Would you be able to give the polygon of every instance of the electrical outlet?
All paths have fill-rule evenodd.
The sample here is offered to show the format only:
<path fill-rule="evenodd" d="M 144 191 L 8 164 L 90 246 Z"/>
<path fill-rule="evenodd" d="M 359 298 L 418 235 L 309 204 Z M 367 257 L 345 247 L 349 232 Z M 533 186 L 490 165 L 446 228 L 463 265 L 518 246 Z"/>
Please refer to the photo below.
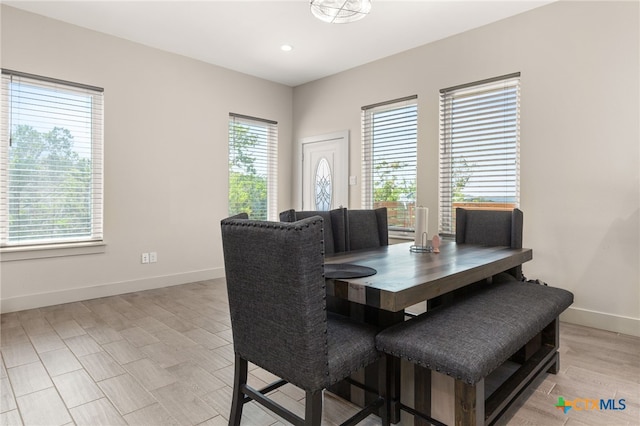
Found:
<path fill-rule="evenodd" d="M 156 263 L 158 259 L 157 258 L 157 252 L 150 252 L 149 255 L 149 262 L 152 263 Z"/>
<path fill-rule="evenodd" d="M 149 262 L 149 253 L 142 253 L 141 258 L 141 263 L 144 264 L 148 264 Z"/>

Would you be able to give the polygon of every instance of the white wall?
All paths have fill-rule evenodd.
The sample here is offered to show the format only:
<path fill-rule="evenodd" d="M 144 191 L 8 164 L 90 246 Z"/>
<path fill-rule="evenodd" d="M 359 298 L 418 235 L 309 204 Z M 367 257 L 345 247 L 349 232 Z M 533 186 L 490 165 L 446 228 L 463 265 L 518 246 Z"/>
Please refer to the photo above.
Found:
<path fill-rule="evenodd" d="M 291 162 L 292 88 L 284 86 L 25 12 L 2 5 L 1 12 L 1 61 L 4 68 L 97 86 L 105 88 L 105 252 L 100 254 L 15 261 L 4 255 L 0 264 L 0 287 L 3 312 L 224 276 L 219 221 L 227 215 L 227 170 L 228 113 L 233 112 L 279 121 L 279 157 L 284 171 Z M 290 205 L 287 173 L 280 173 L 279 203 L 283 210 Z M 140 264 L 140 253 L 150 251 L 158 252 L 158 263 L 146 265 Z"/>
<path fill-rule="evenodd" d="M 524 273 L 530 278 L 537 278 L 574 292 L 576 301 L 562 318 L 568 321 L 640 336 L 639 213 L 640 125 L 639 2 L 566 2 L 562 1 L 462 34 L 427 45 L 299 87 L 294 88 L 294 140 L 349 128 L 351 133 L 350 174 L 360 176 L 360 108 L 365 105 L 415 94 L 419 102 L 418 203 L 438 211 L 438 97 L 439 89 L 519 71 L 521 76 L 521 207 L 525 215 L 524 244 L 534 249 L 534 260 L 524 265 Z M 360 207 L 360 185 L 350 187 L 350 208 Z M 299 205 L 300 186 L 294 185 L 292 197 L 295 205 Z M 437 215 L 430 215 L 430 229 L 437 229 Z"/>
<path fill-rule="evenodd" d="M 418 202 L 437 212 L 438 150 L 438 91 L 442 88 L 517 71 L 522 72 L 522 160 L 521 207 L 525 213 L 525 245 L 534 249 L 534 260 L 525 265 L 524 274 L 573 291 L 576 299 L 564 320 L 640 336 L 640 236 L 639 11 L 637 2 L 567 2 L 563 1 L 293 89 L 7 7 L 1 6 L 1 65 L 5 68 L 105 87 L 105 220 L 106 250 L 104 254 L 0 262 L 0 295 L 3 312 L 223 276 L 219 221 L 226 213 L 227 181 L 227 118 L 230 111 L 279 121 L 280 138 L 279 209 L 300 205 L 296 149 L 301 138 L 349 129 L 351 133 L 350 174 L 360 176 L 360 107 L 416 93 L 419 97 Z M 157 250 L 160 262 L 141 266 L 139 254 Z M 350 186 L 350 207 L 360 207 L 360 185 Z M 436 215 L 431 215 L 430 229 L 436 228 Z"/>

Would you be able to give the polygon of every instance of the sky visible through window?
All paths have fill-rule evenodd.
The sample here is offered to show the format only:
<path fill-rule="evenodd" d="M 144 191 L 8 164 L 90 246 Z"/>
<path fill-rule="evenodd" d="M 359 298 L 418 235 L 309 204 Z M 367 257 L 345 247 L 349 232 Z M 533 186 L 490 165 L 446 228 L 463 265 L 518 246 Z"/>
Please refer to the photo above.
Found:
<path fill-rule="evenodd" d="M 41 133 L 49 132 L 55 127 L 65 128 L 73 135 L 74 149 L 80 156 L 90 158 L 91 138 L 92 98 L 88 95 L 81 95 L 58 89 L 56 90 L 23 83 L 10 83 L 11 102 L 10 117 L 12 132 L 18 125 L 27 125 Z"/>

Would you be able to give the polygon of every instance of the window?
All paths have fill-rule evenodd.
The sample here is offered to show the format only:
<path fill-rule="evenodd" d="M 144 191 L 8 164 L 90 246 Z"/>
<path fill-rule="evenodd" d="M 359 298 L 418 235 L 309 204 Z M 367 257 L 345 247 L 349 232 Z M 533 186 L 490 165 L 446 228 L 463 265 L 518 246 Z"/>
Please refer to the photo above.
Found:
<path fill-rule="evenodd" d="M 484 209 L 503 209 L 510 210 L 519 206 L 519 110 L 520 94 L 519 87 L 520 73 L 475 83 L 441 90 L 440 103 L 440 233 L 444 235 L 455 235 L 455 210 L 458 207 Z"/>
<path fill-rule="evenodd" d="M 262 220 L 277 220 L 277 122 L 234 114 L 230 114 L 229 121 L 229 216 L 246 211 L 251 219 Z"/>
<path fill-rule="evenodd" d="M 389 231 L 412 231 L 416 192 L 417 118 L 417 96 L 397 100 L 383 103 L 362 108 L 363 143 L 362 166 L 363 186 L 362 203 L 364 208 L 387 207 Z"/>
<path fill-rule="evenodd" d="M 103 89 L 2 69 L 2 128 L 0 152 L 0 247 L 37 246 L 53 244 L 102 241 L 103 237 Z"/>

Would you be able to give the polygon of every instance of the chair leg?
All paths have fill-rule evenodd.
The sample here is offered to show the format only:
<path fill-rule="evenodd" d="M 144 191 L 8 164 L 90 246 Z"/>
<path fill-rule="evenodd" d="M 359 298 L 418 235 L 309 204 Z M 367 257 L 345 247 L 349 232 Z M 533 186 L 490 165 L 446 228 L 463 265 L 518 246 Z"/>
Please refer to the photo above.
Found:
<path fill-rule="evenodd" d="M 229 426 L 240 426 L 241 420 L 244 402 L 244 397 L 243 386 L 247 384 L 248 366 L 248 362 L 236 353 L 235 356 L 235 362 L 234 383 L 232 404 L 231 411 L 229 418 Z"/>
<path fill-rule="evenodd" d="M 379 376 L 378 389 L 379 397 L 383 399 L 383 406 L 380 412 L 381 422 L 382 426 L 390 426 L 390 387 L 389 382 L 391 378 L 389 373 L 390 363 L 387 356 L 385 355 L 378 360 L 378 370 Z"/>
<path fill-rule="evenodd" d="M 383 358 L 386 370 L 385 391 L 385 403 L 387 411 L 388 421 L 385 426 L 398 423 L 400 420 L 401 400 L 400 366 L 401 362 L 400 359 L 386 353 Z"/>
<path fill-rule="evenodd" d="M 306 391 L 305 412 L 305 425 L 312 426 L 320 426 L 321 424 L 323 404 L 322 401 L 323 394 L 321 390 L 312 392 L 310 391 Z"/>

